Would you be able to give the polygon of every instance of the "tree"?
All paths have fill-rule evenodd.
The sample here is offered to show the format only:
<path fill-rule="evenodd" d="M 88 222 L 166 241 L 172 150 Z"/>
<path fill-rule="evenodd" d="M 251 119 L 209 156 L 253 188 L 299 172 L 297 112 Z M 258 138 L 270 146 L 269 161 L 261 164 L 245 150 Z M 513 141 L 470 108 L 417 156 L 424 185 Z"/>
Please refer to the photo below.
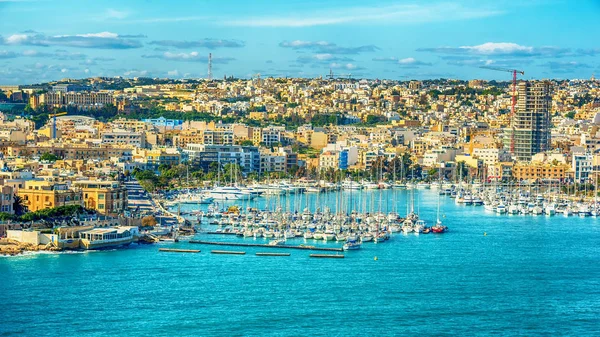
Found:
<path fill-rule="evenodd" d="M 24 201 L 21 196 L 15 195 L 13 197 L 13 210 L 16 216 L 21 216 L 26 213 L 27 209 L 27 207 Z"/>
<path fill-rule="evenodd" d="M 155 217 L 150 215 L 143 218 L 142 219 L 142 227 L 154 227 L 157 223 L 156 219 Z"/>
<path fill-rule="evenodd" d="M 54 162 L 59 159 L 59 157 L 55 155 L 48 152 L 45 152 L 45 153 L 41 155 L 40 160 L 44 161 L 53 162 Z"/>
<path fill-rule="evenodd" d="M 240 142 L 239 145 L 244 146 L 253 146 L 254 144 L 252 140 L 244 140 Z"/>

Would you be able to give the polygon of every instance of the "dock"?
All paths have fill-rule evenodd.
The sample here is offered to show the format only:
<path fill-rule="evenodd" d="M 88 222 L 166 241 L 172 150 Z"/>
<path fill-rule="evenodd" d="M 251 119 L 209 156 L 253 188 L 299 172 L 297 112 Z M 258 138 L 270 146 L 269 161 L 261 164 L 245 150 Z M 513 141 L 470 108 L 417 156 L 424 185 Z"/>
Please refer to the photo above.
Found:
<path fill-rule="evenodd" d="M 179 249 L 163 248 L 159 248 L 159 251 L 162 252 L 170 252 L 189 253 L 199 253 L 200 251 L 201 250 L 183 249 Z"/>
<path fill-rule="evenodd" d="M 319 251 L 323 251 L 342 252 L 343 248 L 318 247 L 314 246 L 305 246 L 283 245 L 255 244 L 248 243 L 226 242 L 217 242 L 197 240 L 190 240 L 189 243 L 196 244 L 214 245 L 223 246 L 249 247 L 273 248 L 288 249 L 311 250 Z"/>
<path fill-rule="evenodd" d="M 235 232 L 220 232 L 212 231 L 209 231 L 204 233 L 204 234 L 219 235 L 237 235 L 237 233 Z"/>
<path fill-rule="evenodd" d="M 257 251 L 256 256 L 289 256 L 292 254 L 288 253 L 276 253 L 262 252 L 258 252 Z"/>
<path fill-rule="evenodd" d="M 234 255 L 245 255 L 246 253 L 247 252 L 239 251 L 230 251 L 216 250 L 212 250 L 211 253 L 213 254 L 217 254 Z"/>
<path fill-rule="evenodd" d="M 342 255 L 324 254 L 310 254 L 309 256 L 312 258 L 343 258 L 346 256 Z"/>

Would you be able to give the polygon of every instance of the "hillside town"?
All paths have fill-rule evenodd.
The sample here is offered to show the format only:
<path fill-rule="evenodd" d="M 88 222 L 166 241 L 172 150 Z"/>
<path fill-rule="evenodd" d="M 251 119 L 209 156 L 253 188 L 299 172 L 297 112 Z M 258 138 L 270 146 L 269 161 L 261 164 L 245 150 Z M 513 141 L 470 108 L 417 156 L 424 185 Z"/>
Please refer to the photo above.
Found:
<path fill-rule="evenodd" d="M 339 79 L 263 78 L 248 79 L 193 80 L 102 78 L 70 79 L 35 85 L 0 86 L 0 186 L 2 193 L 0 236 L 31 221 L 49 219 L 43 212 L 73 206 L 81 221 L 103 221 L 108 225 L 140 225 L 143 216 L 156 215 L 158 207 L 150 195 L 189 188 L 209 188 L 221 185 L 240 186 L 263 181 L 310 179 L 317 182 L 366 181 L 432 181 L 535 184 L 562 184 L 583 187 L 592 182 L 600 164 L 600 82 L 594 79 L 563 81 L 552 80 L 507 82 L 446 80 L 404 81 Z M 139 196 L 148 197 L 146 212 L 140 212 Z"/>

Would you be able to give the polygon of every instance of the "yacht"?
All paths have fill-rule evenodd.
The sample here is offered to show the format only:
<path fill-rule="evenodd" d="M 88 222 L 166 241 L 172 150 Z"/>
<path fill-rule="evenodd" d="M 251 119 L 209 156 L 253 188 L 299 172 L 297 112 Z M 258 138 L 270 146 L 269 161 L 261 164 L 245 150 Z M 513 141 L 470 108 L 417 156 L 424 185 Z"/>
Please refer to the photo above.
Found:
<path fill-rule="evenodd" d="M 549 216 L 555 215 L 556 211 L 556 205 L 554 203 L 550 203 L 548 204 L 547 204 L 544 210 L 545 214 Z"/>
<path fill-rule="evenodd" d="M 343 245 L 343 249 L 346 250 L 356 250 L 361 248 L 361 244 L 360 238 L 359 238 L 355 236 L 349 236 L 346 240 L 345 244 Z"/>
<path fill-rule="evenodd" d="M 419 182 L 418 184 L 417 182 L 416 188 L 419 189 L 430 189 L 431 187 L 429 183 L 423 182 Z"/>
<path fill-rule="evenodd" d="M 176 200 L 175 204 L 179 203 L 180 204 L 212 204 L 214 200 L 215 199 L 211 197 L 207 197 L 199 194 L 185 194 L 181 196 Z"/>
<path fill-rule="evenodd" d="M 207 195 L 215 200 L 250 200 L 254 198 L 254 195 L 248 192 L 246 192 L 238 188 L 233 186 L 229 187 L 225 186 L 226 187 L 217 187 L 209 191 Z"/>
<path fill-rule="evenodd" d="M 342 184 L 342 188 L 345 189 L 354 190 L 358 190 L 363 189 L 363 185 L 357 182 L 353 181 L 344 181 Z"/>
<path fill-rule="evenodd" d="M 414 233 L 417 234 L 422 233 L 424 228 L 426 227 L 426 224 L 424 220 L 417 220 L 414 225 L 413 228 Z"/>
<path fill-rule="evenodd" d="M 496 209 L 496 213 L 501 214 L 503 214 L 507 212 L 507 209 L 505 205 L 504 204 L 501 204 L 497 205 Z"/>

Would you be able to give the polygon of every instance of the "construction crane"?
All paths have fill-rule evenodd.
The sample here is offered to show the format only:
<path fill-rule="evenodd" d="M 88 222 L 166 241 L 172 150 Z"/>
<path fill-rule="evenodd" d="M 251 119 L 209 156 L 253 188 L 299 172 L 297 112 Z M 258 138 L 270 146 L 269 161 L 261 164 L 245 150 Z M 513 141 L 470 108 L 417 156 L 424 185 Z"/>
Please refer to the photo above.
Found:
<path fill-rule="evenodd" d="M 337 78 L 345 78 L 350 79 L 352 78 L 352 74 L 350 73 L 346 74 L 339 74 L 338 73 Z M 325 76 L 331 80 L 332 80 L 336 77 L 333 72 L 331 68 L 330 67 L 329 74 Z"/>
<path fill-rule="evenodd" d="M 498 71 L 508 72 L 513 74 L 512 85 L 512 95 L 511 116 L 511 120 L 512 128 L 511 139 L 510 152 L 514 155 L 514 135 L 515 131 L 514 122 L 514 117 L 516 104 L 517 94 L 516 90 L 517 78 L 517 74 L 524 75 L 524 71 L 515 69 L 509 69 L 490 66 L 482 66 L 480 68 Z"/>
<path fill-rule="evenodd" d="M 327 74 L 326 77 L 330 79 L 331 80 L 333 80 L 334 76 L 334 74 L 331 68 L 330 68 L 328 76 Z"/>
<path fill-rule="evenodd" d="M 67 112 L 60 112 L 56 113 L 47 115 L 50 117 L 48 118 L 52 118 L 52 128 L 51 137 L 52 139 L 56 139 L 57 134 L 56 123 L 56 117 L 61 116 L 67 115 Z"/>

